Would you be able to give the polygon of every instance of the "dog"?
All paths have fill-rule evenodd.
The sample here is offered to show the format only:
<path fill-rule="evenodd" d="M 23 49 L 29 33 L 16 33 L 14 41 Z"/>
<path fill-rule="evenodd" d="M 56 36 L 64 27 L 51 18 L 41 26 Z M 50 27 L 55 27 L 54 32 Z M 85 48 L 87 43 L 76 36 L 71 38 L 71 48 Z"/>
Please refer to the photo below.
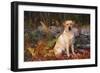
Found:
<path fill-rule="evenodd" d="M 54 53 L 56 57 L 57 57 L 61 56 L 64 51 L 67 56 L 68 57 L 70 57 L 70 50 L 71 50 L 73 55 L 75 55 L 74 48 L 74 32 L 73 34 L 72 30 L 74 23 L 74 21 L 70 20 L 67 20 L 63 22 L 64 29 L 63 33 L 59 36 L 53 49 L 54 49 Z"/>

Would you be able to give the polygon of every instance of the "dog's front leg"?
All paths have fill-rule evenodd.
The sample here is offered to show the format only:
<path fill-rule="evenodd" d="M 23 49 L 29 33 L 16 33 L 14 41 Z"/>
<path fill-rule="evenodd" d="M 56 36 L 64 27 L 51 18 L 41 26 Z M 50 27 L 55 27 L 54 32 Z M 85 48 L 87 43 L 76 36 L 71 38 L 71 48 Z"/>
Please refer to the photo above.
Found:
<path fill-rule="evenodd" d="M 72 44 L 71 46 L 72 54 L 75 55 L 74 49 L 74 45 Z"/>
<path fill-rule="evenodd" d="M 68 57 L 70 56 L 69 51 L 69 45 L 67 43 L 66 48 L 66 53 Z"/>

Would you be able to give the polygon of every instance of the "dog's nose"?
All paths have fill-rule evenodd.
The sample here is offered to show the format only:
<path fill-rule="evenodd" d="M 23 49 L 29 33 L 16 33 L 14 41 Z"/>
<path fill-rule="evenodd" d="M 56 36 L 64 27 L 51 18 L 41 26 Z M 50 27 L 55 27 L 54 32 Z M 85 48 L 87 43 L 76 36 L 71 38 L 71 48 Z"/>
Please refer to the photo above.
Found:
<path fill-rule="evenodd" d="M 71 28 L 71 27 L 68 28 L 70 32 Z"/>

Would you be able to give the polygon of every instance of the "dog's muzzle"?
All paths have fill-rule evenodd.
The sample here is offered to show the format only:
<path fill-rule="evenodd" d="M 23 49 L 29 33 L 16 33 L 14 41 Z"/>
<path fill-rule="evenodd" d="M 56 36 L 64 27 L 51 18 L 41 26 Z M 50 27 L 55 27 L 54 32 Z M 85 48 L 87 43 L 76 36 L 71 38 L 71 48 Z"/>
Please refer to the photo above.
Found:
<path fill-rule="evenodd" d="M 71 27 L 69 27 L 68 30 L 71 31 Z"/>

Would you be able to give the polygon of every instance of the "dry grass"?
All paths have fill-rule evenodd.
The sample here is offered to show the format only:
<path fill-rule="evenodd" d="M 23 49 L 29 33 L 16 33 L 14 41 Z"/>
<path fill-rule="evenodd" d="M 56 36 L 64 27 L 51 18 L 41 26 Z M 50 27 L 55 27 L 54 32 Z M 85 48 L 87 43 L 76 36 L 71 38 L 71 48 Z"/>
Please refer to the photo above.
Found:
<path fill-rule="evenodd" d="M 40 41 L 38 41 L 36 47 L 32 48 L 31 47 L 25 48 L 24 57 L 25 55 L 24 60 L 25 61 L 41 61 L 54 60 L 66 60 L 79 59 L 86 59 L 90 58 L 90 49 L 89 48 L 83 49 L 75 49 L 75 53 L 77 53 L 75 55 L 71 54 L 70 53 L 70 57 L 67 57 L 66 54 L 64 54 L 58 58 L 55 57 L 54 53 L 52 48 L 48 48 L 46 45 L 46 42 Z"/>

